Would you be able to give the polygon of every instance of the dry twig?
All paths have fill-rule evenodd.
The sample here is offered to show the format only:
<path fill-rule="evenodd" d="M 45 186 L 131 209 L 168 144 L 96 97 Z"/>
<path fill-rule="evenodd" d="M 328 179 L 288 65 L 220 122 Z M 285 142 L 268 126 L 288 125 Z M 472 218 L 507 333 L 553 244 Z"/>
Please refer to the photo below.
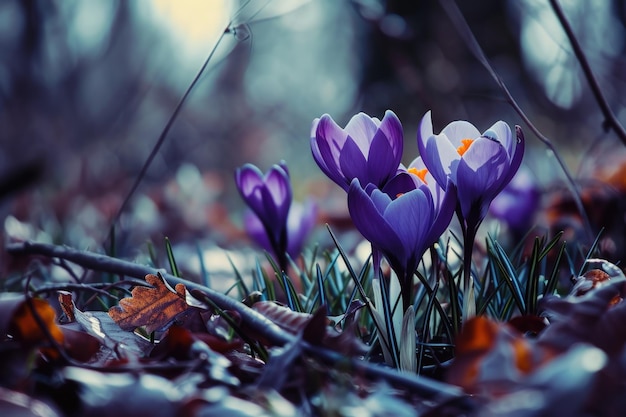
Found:
<path fill-rule="evenodd" d="M 69 247 L 32 242 L 8 243 L 6 247 L 7 252 L 14 256 L 41 255 L 53 258 L 63 259 L 89 269 L 138 278 L 158 272 L 170 283 L 181 283 L 191 290 L 198 290 L 204 293 L 221 309 L 236 311 L 246 325 L 252 327 L 273 344 L 281 346 L 294 342 L 296 337 L 286 332 L 264 316 L 236 300 L 197 283 L 162 272 L 149 267 L 95 253 L 77 250 Z M 454 403 L 456 407 L 469 411 L 476 407 L 475 403 L 458 387 L 412 374 L 402 373 L 392 369 L 374 365 L 363 361 L 343 356 L 327 349 L 301 342 L 305 351 L 310 355 L 327 364 L 340 366 L 344 369 L 350 369 L 355 373 L 379 380 L 384 380 L 391 384 L 405 389 L 420 396 L 443 403 Z"/>

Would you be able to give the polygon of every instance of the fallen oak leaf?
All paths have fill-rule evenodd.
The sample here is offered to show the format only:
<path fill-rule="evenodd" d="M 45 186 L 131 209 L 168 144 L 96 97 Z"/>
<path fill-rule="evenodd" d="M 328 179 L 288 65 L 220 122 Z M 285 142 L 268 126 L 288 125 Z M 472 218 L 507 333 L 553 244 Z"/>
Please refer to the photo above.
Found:
<path fill-rule="evenodd" d="M 131 360 L 144 356 L 152 349 L 153 345 L 144 339 L 121 329 L 105 311 L 88 311 L 84 312 L 77 308 L 73 300 L 72 293 L 65 291 L 59 291 L 59 304 L 70 322 L 60 326 L 65 338 L 64 348 L 69 356 L 81 362 L 89 362 L 92 366 L 95 362 L 105 364 L 108 358 Z"/>
<path fill-rule="evenodd" d="M 161 275 L 147 274 L 145 279 L 153 288 L 135 286 L 131 292 L 131 297 L 120 300 L 119 305 L 111 307 L 108 312 L 110 317 L 124 330 L 131 331 L 143 325 L 149 333 L 165 328 L 179 315 L 187 310 L 188 306 L 186 299 L 186 289 L 183 283 L 177 284 L 173 292 Z"/>

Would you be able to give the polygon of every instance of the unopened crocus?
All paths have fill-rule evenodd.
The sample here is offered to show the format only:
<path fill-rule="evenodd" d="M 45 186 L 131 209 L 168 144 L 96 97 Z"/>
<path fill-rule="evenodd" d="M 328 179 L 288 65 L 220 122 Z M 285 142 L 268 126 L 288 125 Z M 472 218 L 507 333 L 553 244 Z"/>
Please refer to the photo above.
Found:
<path fill-rule="evenodd" d="M 274 165 L 265 175 L 253 164 L 246 164 L 235 171 L 235 179 L 238 190 L 249 208 L 255 213 L 265 229 L 267 236 L 274 253 L 278 256 L 278 260 L 281 268 L 285 269 L 287 265 L 285 254 L 287 247 L 287 223 L 288 215 L 292 201 L 292 192 L 287 168 L 285 163 Z"/>
<path fill-rule="evenodd" d="M 487 213 L 491 202 L 509 182 L 517 171 L 521 163 L 524 151 L 524 137 L 520 127 L 516 127 L 516 133 L 514 137 L 508 124 L 502 121 L 495 122 L 488 130 L 481 134 L 475 126 L 466 121 L 455 121 L 450 123 L 438 134 L 434 134 L 430 110 L 423 118 L 419 127 L 417 144 L 425 166 L 442 188 L 449 180 L 457 186 L 458 203 L 457 212 L 463 230 L 464 244 L 463 318 L 467 319 L 475 314 L 473 287 L 473 280 L 471 276 L 471 257 L 477 229 Z"/>
<path fill-rule="evenodd" d="M 410 179 L 407 173 L 400 173 L 397 179 L 392 180 L 389 188 L 394 188 L 390 195 L 370 184 L 363 188 L 358 178 L 353 180 L 348 191 L 348 206 L 351 217 L 356 227 L 367 240 L 371 242 L 374 250 L 378 250 L 384 255 L 399 278 L 405 311 L 412 303 L 413 276 L 426 249 L 434 244 L 450 223 L 456 204 L 456 190 L 453 184 L 448 184 L 446 190 L 434 195 L 426 184 Z M 405 185 L 404 189 L 395 188 L 397 181 Z"/>
<path fill-rule="evenodd" d="M 293 258 L 297 257 L 302 251 L 305 241 L 316 225 L 318 208 L 316 204 L 310 199 L 302 203 L 298 202 L 293 202 L 290 208 L 287 220 L 287 247 L 286 252 Z M 273 254 L 278 260 L 279 256 L 274 251 L 269 239 L 266 231 L 259 217 L 251 210 L 247 210 L 244 215 L 244 226 L 246 231 L 250 238 L 262 248 Z"/>
<path fill-rule="evenodd" d="M 381 188 L 395 175 L 401 160 L 403 149 L 403 135 L 402 126 L 398 118 L 392 111 L 387 110 L 382 120 L 360 113 L 352 117 L 346 126 L 342 128 L 327 114 L 313 121 L 311 133 L 311 148 L 314 159 L 322 171 L 332 180 L 347 192 L 352 180 L 356 177 L 363 186 L 372 183 L 377 187 Z"/>

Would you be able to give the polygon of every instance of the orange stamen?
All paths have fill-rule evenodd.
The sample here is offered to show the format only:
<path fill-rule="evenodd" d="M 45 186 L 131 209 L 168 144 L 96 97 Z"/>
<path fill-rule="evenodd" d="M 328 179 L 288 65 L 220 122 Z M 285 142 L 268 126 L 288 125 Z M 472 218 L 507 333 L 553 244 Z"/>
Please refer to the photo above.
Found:
<path fill-rule="evenodd" d="M 462 156 L 469 148 L 472 143 L 473 143 L 474 139 L 462 139 L 461 141 L 462 145 L 457 148 L 457 152 Z"/>
<path fill-rule="evenodd" d="M 415 175 L 416 176 L 421 179 L 422 182 L 426 184 L 426 180 L 425 178 L 428 171 L 426 168 L 419 170 L 416 168 L 409 168 L 407 171 L 411 174 Z"/>
<path fill-rule="evenodd" d="M 396 198 L 398 198 L 404 195 L 404 193 L 398 193 L 396 196 Z"/>

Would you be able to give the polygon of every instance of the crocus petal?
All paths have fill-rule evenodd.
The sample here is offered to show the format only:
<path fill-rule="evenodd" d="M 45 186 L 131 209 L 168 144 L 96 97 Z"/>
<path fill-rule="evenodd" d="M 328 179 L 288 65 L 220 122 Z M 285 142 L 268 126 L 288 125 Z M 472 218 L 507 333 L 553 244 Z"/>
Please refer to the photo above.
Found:
<path fill-rule="evenodd" d="M 389 195 L 385 193 L 378 189 L 374 189 L 370 191 L 368 189 L 364 190 L 369 194 L 371 199 L 377 210 L 380 214 L 382 216 L 392 200 Z"/>
<path fill-rule="evenodd" d="M 288 254 L 293 258 L 297 257 L 301 253 L 305 241 L 317 223 L 317 218 L 318 206 L 312 201 L 308 200 L 303 203 L 293 203 L 290 209 L 287 222 L 288 243 L 287 250 Z"/>
<path fill-rule="evenodd" d="M 254 206 L 250 206 L 257 214 L 268 229 L 268 232 L 271 231 L 273 238 L 278 239 L 286 224 L 287 216 L 288 212 L 284 212 L 280 211 L 273 199 L 271 194 L 267 188 L 258 188 L 261 195 L 261 211 L 257 211 Z"/>
<path fill-rule="evenodd" d="M 424 253 L 414 253 L 424 245 L 424 239 L 432 222 L 432 216 L 433 212 L 428 207 L 428 203 L 423 191 L 416 189 L 405 194 L 392 202 L 387 208 L 384 214 L 384 217 L 394 230 L 400 239 L 410 252 L 417 258 L 421 258 Z"/>
<path fill-rule="evenodd" d="M 379 128 L 386 136 L 395 156 L 400 160 L 402 156 L 403 151 L 404 139 L 402 125 L 400 121 L 393 111 L 387 110 L 380 124 Z"/>
<path fill-rule="evenodd" d="M 251 164 L 246 164 L 240 168 L 236 170 L 235 177 L 236 183 L 238 188 L 242 194 L 243 197 L 246 198 L 252 194 L 256 188 L 260 186 L 263 182 L 263 173 L 255 166 Z"/>
<path fill-rule="evenodd" d="M 268 252 L 273 253 L 273 249 L 269 240 L 263 224 L 259 218 L 252 210 L 249 209 L 244 212 L 243 222 L 245 230 L 248 236 L 259 246 L 264 250 Z"/>
<path fill-rule="evenodd" d="M 514 152 L 511 130 L 508 124 L 502 121 L 498 121 L 487 130 L 483 135 L 486 136 L 490 136 L 494 135 L 497 140 L 503 145 L 507 152 L 509 156 L 512 156 L 513 150 Z"/>
<path fill-rule="evenodd" d="M 434 135 L 432 123 L 432 118 L 431 111 L 428 111 L 423 117 L 420 123 L 418 131 L 418 147 L 420 147 L 420 151 L 421 153 L 421 148 L 425 148 L 425 143 L 427 139 Z"/>
<path fill-rule="evenodd" d="M 489 203 L 494 197 L 503 182 L 503 178 L 508 171 L 508 156 L 504 148 L 500 143 L 487 139 L 478 138 L 460 161 L 457 172 L 457 184 L 458 196 L 464 218 L 479 217 L 473 221 L 481 221 L 486 213 Z"/>
<path fill-rule="evenodd" d="M 323 137 L 316 137 L 311 140 L 312 155 L 320 168 L 329 178 L 347 191 L 348 183 L 344 176 L 339 169 L 339 151 L 333 153 L 329 144 Z"/>
<path fill-rule="evenodd" d="M 502 188 L 498 192 L 511 181 L 511 180 L 520 167 L 523 157 L 525 149 L 525 140 L 523 132 L 520 126 L 515 126 L 516 130 L 516 134 L 515 145 L 513 148 L 513 152 L 511 156 L 509 171 L 503 180 Z"/>
<path fill-rule="evenodd" d="M 329 114 L 325 114 L 318 120 L 315 136 L 318 138 L 322 138 L 331 145 L 333 152 L 340 150 L 348 137 L 348 133 L 338 125 L 336 123 Z"/>
<path fill-rule="evenodd" d="M 368 183 L 367 160 L 355 142 L 349 137 L 348 137 L 339 157 L 339 164 L 341 171 L 345 178 L 357 178 L 364 183 Z"/>
<path fill-rule="evenodd" d="M 369 151 L 369 155 L 366 163 L 367 167 L 368 181 L 375 184 L 385 184 L 394 174 L 398 168 L 400 163 L 401 155 L 395 155 L 390 143 L 388 139 L 380 129 L 374 136 Z"/>
<path fill-rule="evenodd" d="M 314 135 L 311 139 L 311 147 L 313 156 L 316 161 L 324 173 L 332 180 L 346 190 L 347 190 L 349 183 L 339 169 L 339 156 L 348 136 L 344 130 L 339 127 L 329 115 L 325 114 L 313 124 L 316 128 Z"/>
<path fill-rule="evenodd" d="M 456 152 L 456 148 L 449 142 L 445 136 L 441 137 L 434 136 L 432 125 L 431 113 L 429 110 L 422 119 L 418 130 L 417 143 L 420 154 L 424 162 L 430 173 L 441 187 L 444 187 L 447 182 L 447 178 L 451 173 L 452 162 L 456 160 L 460 159 L 460 155 Z"/>
<path fill-rule="evenodd" d="M 460 121 L 454 121 L 449 124 L 442 130 L 440 134 L 446 136 L 451 143 L 455 149 L 462 145 L 461 139 L 474 139 L 480 136 L 480 133 L 476 127 L 470 123 L 466 121 Z"/>
<path fill-rule="evenodd" d="M 353 116 L 346 126 L 345 131 L 349 137 L 351 137 L 355 142 L 363 155 L 367 156 L 369 151 L 370 143 L 377 131 L 379 123 L 377 123 L 377 119 L 370 117 L 366 114 L 362 112 L 354 116 Z"/>
<path fill-rule="evenodd" d="M 369 196 L 361 187 L 359 182 L 356 178 L 351 184 L 348 193 L 348 207 L 353 222 L 362 235 L 374 245 L 378 247 L 386 253 L 384 254 L 393 253 L 400 259 L 405 258 L 405 247 L 398 237 L 396 233 L 383 217 Z"/>
<path fill-rule="evenodd" d="M 405 171 L 396 174 L 392 179 L 387 182 L 382 191 L 388 195 L 392 200 L 403 194 L 413 190 L 417 188 L 416 183 L 412 175 Z"/>
<path fill-rule="evenodd" d="M 292 197 L 292 191 L 289 182 L 289 178 L 287 174 L 280 166 L 274 165 L 267 174 L 264 181 L 267 189 L 271 197 L 281 216 L 286 217 Z"/>
<path fill-rule="evenodd" d="M 435 200 L 436 207 L 436 217 L 428 234 L 425 240 L 428 245 L 434 244 L 437 240 L 449 226 L 455 211 L 457 200 L 457 192 L 456 187 L 449 179 L 445 192 L 441 191 L 442 197 L 433 196 Z"/>
<path fill-rule="evenodd" d="M 429 171 L 439 185 L 443 188 L 447 183 L 447 179 L 449 176 L 455 180 L 457 164 L 461 157 L 450 141 L 443 135 L 437 135 L 428 139 L 424 153 L 420 150 L 423 159 Z"/>

